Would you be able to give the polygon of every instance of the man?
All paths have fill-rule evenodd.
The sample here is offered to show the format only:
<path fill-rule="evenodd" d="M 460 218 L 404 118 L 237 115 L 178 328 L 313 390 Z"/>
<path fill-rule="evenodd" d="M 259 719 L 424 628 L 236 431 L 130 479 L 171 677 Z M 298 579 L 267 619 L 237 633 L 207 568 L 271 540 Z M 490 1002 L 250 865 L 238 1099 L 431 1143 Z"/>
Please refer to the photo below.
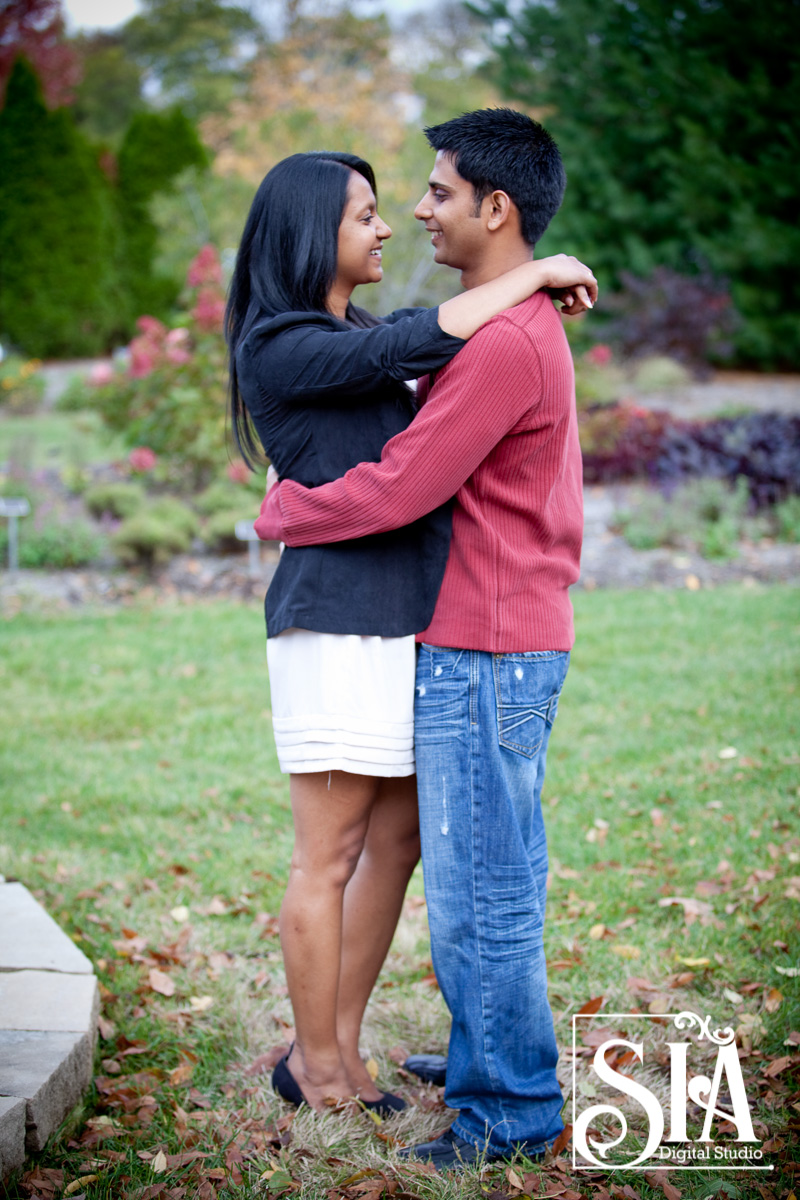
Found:
<path fill-rule="evenodd" d="M 548 741 L 575 636 L 568 587 L 578 579 L 582 524 L 581 468 L 571 358 L 559 317 L 548 295 L 540 293 L 485 325 L 446 367 L 420 384 L 421 410 L 410 427 L 387 443 L 380 464 L 361 464 L 333 483 L 311 490 L 286 480 L 268 494 L 256 527 L 261 535 L 300 545 L 358 537 L 409 523 L 454 495 L 452 545 L 432 624 L 421 635 L 416 684 L 415 735 L 423 863 L 434 969 L 452 1016 L 445 1100 L 459 1115 L 444 1136 L 407 1152 L 443 1168 L 512 1155 L 518 1148 L 532 1156 L 543 1153 L 563 1129 L 555 1036 L 548 1000 L 543 943 L 547 854 L 540 800 Z M 431 234 L 436 261 L 459 270 L 464 287 L 474 287 L 527 260 L 564 196 L 565 175 L 557 147 L 544 129 L 523 114 L 499 108 L 466 114 L 425 131 L 437 154 L 427 193 L 414 212 Z"/>

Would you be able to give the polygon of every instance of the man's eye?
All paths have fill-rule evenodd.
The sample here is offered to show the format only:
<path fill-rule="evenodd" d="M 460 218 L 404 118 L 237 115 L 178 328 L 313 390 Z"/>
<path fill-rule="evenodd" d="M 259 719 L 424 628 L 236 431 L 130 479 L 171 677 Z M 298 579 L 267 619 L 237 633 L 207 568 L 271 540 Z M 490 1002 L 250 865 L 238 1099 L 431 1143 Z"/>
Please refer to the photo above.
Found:
<path fill-rule="evenodd" d="M 441 201 L 447 198 L 447 193 L 440 191 L 434 191 L 434 198 Z"/>

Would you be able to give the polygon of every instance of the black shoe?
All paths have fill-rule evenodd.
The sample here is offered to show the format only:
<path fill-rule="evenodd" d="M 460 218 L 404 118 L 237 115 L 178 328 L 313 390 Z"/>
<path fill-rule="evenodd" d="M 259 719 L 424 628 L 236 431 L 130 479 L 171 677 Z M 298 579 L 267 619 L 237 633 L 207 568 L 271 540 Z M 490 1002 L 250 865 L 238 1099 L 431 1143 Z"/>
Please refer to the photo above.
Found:
<path fill-rule="evenodd" d="M 462 1169 L 466 1166 L 480 1165 L 486 1162 L 496 1161 L 507 1156 L 492 1152 L 485 1146 L 479 1147 L 455 1134 L 451 1128 L 438 1138 L 429 1142 L 418 1144 L 400 1151 L 400 1157 L 406 1159 L 417 1159 L 431 1162 L 437 1170 Z"/>
<path fill-rule="evenodd" d="M 368 1101 L 357 1097 L 357 1103 L 366 1110 L 375 1113 L 385 1119 L 395 1113 L 403 1111 L 407 1106 L 405 1101 L 398 1096 L 389 1092 L 385 1092 L 381 1097 L 373 1101 Z"/>
<path fill-rule="evenodd" d="M 433 1084 L 437 1086 L 444 1086 L 446 1081 L 447 1057 L 439 1055 L 416 1055 L 408 1058 L 403 1065 L 406 1070 L 414 1074 L 424 1082 Z"/>
<path fill-rule="evenodd" d="M 287 1054 L 279 1060 L 273 1071 L 271 1082 L 273 1088 L 281 1098 L 294 1107 L 298 1107 L 307 1102 L 299 1086 L 288 1068 L 287 1060 L 293 1049 L 293 1045 Z"/>

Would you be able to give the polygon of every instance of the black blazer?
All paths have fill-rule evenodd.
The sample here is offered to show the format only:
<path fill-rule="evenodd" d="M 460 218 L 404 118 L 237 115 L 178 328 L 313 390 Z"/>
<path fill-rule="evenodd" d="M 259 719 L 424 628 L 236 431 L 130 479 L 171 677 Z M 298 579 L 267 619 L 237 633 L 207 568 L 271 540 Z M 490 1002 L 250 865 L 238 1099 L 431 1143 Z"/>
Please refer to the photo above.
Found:
<path fill-rule="evenodd" d="M 325 313 L 295 312 L 260 321 L 250 330 L 235 353 L 240 391 L 266 452 L 279 475 L 311 487 L 336 479 L 361 461 L 379 461 L 384 443 L 411 423 L 416 410 L 413 394 L 402 381 L 445 366 L 465 342 L 443 332 L 437 323 L 438 309 L 405 309 L 391 314 L 373 328 L 358 328 Z M 269 637 L 291 627 L 343 634 L 402 636 L 419 632 L 430 624 L 449 553 L 452 513 L 451 502 L 404 528 L 340 543 L 285 549 L 267 593 L 265 608 Z"/>

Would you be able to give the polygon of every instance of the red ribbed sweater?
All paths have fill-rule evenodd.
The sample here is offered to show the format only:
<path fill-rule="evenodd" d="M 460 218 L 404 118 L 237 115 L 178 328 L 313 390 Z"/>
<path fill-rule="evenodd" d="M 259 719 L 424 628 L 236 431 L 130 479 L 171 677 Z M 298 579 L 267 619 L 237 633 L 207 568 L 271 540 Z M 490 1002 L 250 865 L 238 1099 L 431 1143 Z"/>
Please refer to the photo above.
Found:
<path fill-rule="evenodd" d="M 255 526 L 259 536 L 297 546 L 356 538 L 405 525 L 455 495 L 451 549 L 432 622 L 416 639 L 435 645 L 500 652 L 571 649 L 575 637 L 568 588 L 578 579 L 582 528 L 582 473 L 575 404 L 572 361 L 560 318 L 547 294 L 539 293 L 484 325 L 446 367 L 420 381 L 418 393 L 422 408 L 409 427 L 386 443 L 380 463 L 362 463 L 331 483 L 310 490 L 286 479 L 268 493 Z"/>

